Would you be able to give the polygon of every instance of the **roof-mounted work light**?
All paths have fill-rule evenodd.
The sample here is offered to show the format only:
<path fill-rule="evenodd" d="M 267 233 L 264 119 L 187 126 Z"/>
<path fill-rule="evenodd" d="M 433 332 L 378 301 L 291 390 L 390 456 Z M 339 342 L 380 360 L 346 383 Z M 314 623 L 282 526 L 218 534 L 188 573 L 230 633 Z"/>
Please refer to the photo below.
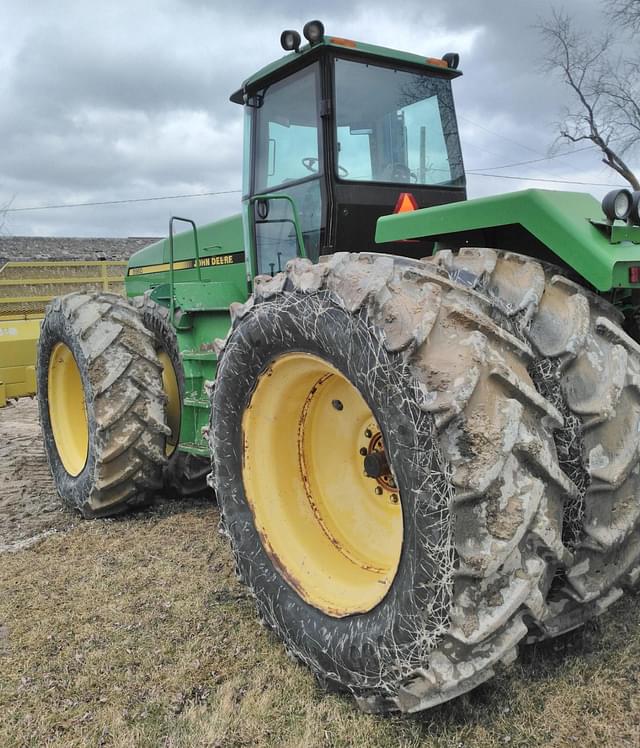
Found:
<path fill-rule="evenodd" d="M 442 55 L 442 60 L 447 63 L 448 68 L 453 69 L 457 69 L 459 65 L 459 53 L 450 52 Z"/>
<path fill-rule="evenodd" d="M 324 35 L 324 26 L 322 22 L 318 20 L 313 20 L 306 23 L 303 29 L 303 34 L 312 46 L 313 45 L 321 41 Z"/>
<path fill-rule="evenodd" d="M 630 191 L 626 189 L 615 189 L 606 194 L 602 201 L 602 210 L 609 221 L 620 220 L 626 220 L 630 212 L 632 204 L 632 195 Z"/>
<path fill-rule="evenodd" d="M 293 51 L 298 52 L 301 43 L 301 39 L 300 35 L 297 31 L 288 29 L 283 31 L 280 38 L 281 47 L 286 51 Z"/>

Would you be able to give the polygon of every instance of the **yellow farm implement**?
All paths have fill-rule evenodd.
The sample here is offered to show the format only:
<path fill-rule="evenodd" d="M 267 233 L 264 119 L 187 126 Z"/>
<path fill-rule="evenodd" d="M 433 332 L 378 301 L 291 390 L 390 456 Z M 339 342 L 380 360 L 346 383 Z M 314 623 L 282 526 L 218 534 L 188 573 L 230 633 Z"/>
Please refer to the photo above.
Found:
<path fill-rule="evenodd" d="M 36 352 L 41 323 L 47 304 L 54 298 L 77 290 L 109 291 L 122 294 L 126 262 L 120 261 L 76 261 L 53 261 L 8 262 L 0 268 L 0 407 L 4 406 L 8 398 L 14 398 L 35 394 L 36 388 L 35 374 Z"/>

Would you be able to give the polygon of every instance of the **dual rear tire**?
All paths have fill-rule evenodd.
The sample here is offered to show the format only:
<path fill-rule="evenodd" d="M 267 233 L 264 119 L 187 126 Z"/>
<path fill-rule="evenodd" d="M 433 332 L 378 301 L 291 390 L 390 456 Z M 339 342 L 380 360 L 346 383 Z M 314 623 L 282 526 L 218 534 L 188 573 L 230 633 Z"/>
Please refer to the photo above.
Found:
<path fill-rule="evenodd" d="M 162 367 L 155 350 L 153 334 L 146 329 L 135 310 L 120 296 L 113 294 L 92 294 L 78 292 L 56 299 L 48 309 L 40 334 L 37 373 L 40 417 L 46 453 L 57 490 L 64 501 L 87 518 L 110 516 L 147 504 L 161 488 L 167 435 Z"/>
<path fill-rule="evenodd" d="M 181 451 L 177 448 L 179 442 L 182 406 L 185 395 L 185 377 L 178 342 L 174 328 L 170 321 L 168 308 L 152 300 L 148 292 L 132 299 L 132 305 L 138 312 L 143 323 L 148 330 L 153 333 L 156 352 L 163 368 L 163 388 L 167 396 L 167 423 L 171 432 L 167 440 L 165 452 L 167 459 L 163 472 L 163 492 L 169 499 L 183 499 L 196 497 L 213 498 L 213 493 L 207 482 L 207 477 L 210 471 L 210 460 Z"/>
<path fill-rule="evenodd" d="M 58 298 L 50 305 L 41 329 L 37 366 L 39 409 L 46 454 L 58 492 L 67 505 L 78 510 L 86 518 L 113 516 L 150 503 L 161 492 L 174 496 L 209 494 L 201 461 L 194 461 L 177 450 L 184 379 L 175 335 L 159 305 L 148 299 L 135 307 L 116 294 L 79 292 Z"/>
<path fill-rule="evenodd" d="M 547 613 L 546 600 L 556 571 L 571 559 L 562 539 L 563 502 L 576 489 L 559 467 L 553 435 L 563 416 L 537 392 L 526 365 L 535 357 L 529 344 L 494 322 L 492 302 L 451 279 L 444 270 L 424 263 L 381 256 L 335 255 L 324 266 L 294 260 L 280 276 L 256 279 L 254 298 L 233 310 L 234 322 L 222 354 L 212 399 L 211 449 L 216 493 L 234 553 L 238 575 L 254 593 L 261 619 L 282 638 L 289 652 L 312 668 L 323 683 L 352 692 L 363 709 L 417 711 L 453 698 L 491 677 L 500 665 L 512 661 L 531 621 L 541 621 Z M 376 428 L 382 438 L 384 459 L 371 456 Z"/>

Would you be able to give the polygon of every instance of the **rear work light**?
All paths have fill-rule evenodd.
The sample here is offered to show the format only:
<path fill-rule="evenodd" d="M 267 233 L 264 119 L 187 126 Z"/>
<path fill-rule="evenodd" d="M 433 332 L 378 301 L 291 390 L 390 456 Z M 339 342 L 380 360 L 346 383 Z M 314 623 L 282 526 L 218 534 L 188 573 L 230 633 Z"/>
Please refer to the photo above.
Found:
<path fill-rule="evenodd" d="M 611 223 L 615 220 L 626 220 L 631 209 L 632 199 L 632 195 L 630 191 L 626 189 L 615 189 L 606 194 L 602 201 L 602 210 L 607 218 Z"/>
<path fill-rule="evenodd" d="M 630 266 L 629 269 L 629 283 L 640 283 L 640 266 Z"/>

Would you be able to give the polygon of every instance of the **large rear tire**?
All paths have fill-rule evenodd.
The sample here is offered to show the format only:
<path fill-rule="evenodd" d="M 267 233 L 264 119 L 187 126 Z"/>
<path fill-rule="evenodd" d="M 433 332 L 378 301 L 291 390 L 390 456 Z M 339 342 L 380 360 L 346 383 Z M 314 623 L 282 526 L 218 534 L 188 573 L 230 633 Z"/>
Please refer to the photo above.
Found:
<path fill-rule="evenodd" d="M 165 397 L 162 387 L 162 367 L 155 353 L 152 335 L 145 327 L 136 311 L 121 297 L 115 294 L 77 292 L 57 299 L 48 307 L 40 335 L 37 366 L 39 412 L 47 457 L 58 492 L 67 505 L 79 510 L 85 518 L 111 516 L 150 503 L 160 488 L 165 459 L 165 443 L 169 430 L 165 424 Z"/>
<path fill-rule="evenodd" d="M 453 698 L 491 677 L 499 664 L 510 662 L 527 630 L 526 620 L 541 620 L 546 614 L 545 598 L 556 570 L 569 559 L 561 538 L 563 497 L 576 489 L 558 468 L 552 432 L 563 424 L 560 413 L 537 393 L 526 369 L 533 357 L 529 345 L 492 322 L 490 303 L 437 269 L 418 262 L 379 256 L 337 254 L 321 266 L 297 259 L 275 278 L 256 278 L 254 298 L 232 307 L 233 327 L 224 345 L 212 397 L 211 444 L 215 484 L 225 532 L 229 535 L 239 576 L 254 593 L 261 619 L 281 637 L 289 651 L 309 665 L 322 682 L 353 692 L 363 710 L 417 711 Z M 371 457 L 377 428 L 387 460 Z"/>
<path fill-rule="evenodd" d="M 622 314 L 605 300 L 562 275 L 560 271 L 524 256 L 487 249 L 462 249 L 458 255 L 443 251 L 433 261 L 452 278 L 466 277 L 475 290 L 487 296 L 494 308 L 494 315 L 507 328 L 530 344 L 537 354 L 530 371 L 538 390 L 563 413 L 563 427 L 555 432 L 560 467 L 579 490 L 565 502 L 563 536 L 572 556 L 571 565 L 555 578 L 548 600 L 548 608 L 539 632 L 531 637 L 555 636 L 571 630 L 603 612 L 640 578 L 640 450 L 638 440 L 640 429 L 640 346 L 622 330 Z"/>
<path fill-rule="evenodd" d="M 171 433 L 167 440 L 167 462 L 164 470 L 163 481 L 164 492 L 167 497 L 180 499 L 196 497 L 214 498 L 213 493 L 206 480 L 211 468 L 210 460 L 180 451 L 179 444 L 181 416 L 185 392 L 185 377 L 177 337 L 174 328 L 169 319 L 169 309 L 153 300 L 148 292 L 141 296 L 135 297 L 132 301 L 134 307 L 138 310 L 145 325 L 154 335 L 155 349 L 163 368 L 162 374 L 164 391 L 167 395 L 167 405 L 168 423 Z"/>

